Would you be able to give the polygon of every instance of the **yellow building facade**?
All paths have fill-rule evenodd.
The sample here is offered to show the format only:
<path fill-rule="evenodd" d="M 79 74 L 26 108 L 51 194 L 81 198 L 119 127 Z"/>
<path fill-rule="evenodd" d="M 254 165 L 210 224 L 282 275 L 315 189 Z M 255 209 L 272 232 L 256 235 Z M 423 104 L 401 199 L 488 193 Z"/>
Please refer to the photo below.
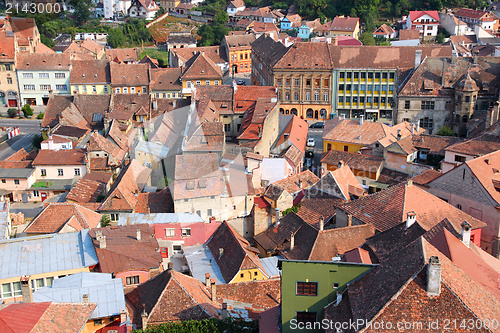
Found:
<path fill-rule="evenodd" d="M 80 85 L 76 84 L 72 84 L 71 87 L 71 93 L 72 95 L 81 94 L 92 94 L 97 95 L 110 94 L 111 92 L 111 86 L 108 84 L 102 85 L 104 84 L 82 84 Z"/>
<path fill-rule="evenodd" d="M 365 145 L 361 145 L 344 142 L 334 141 L 324 139 L 323 142 L 323 152 L 326 152 L 331 150 L 344 151 L 353 153 L 357 153 L 361 148 L 365 147 Z"/>
<path fill-rule="evenodd" d="M 260 269 L 256 268 L 254 269 L 250 269 L 240 270 L 230 282 L 231 283 L 245 282 L 249 281 L 258 280 L 265 280 L 269 278 L 265 275 L 263 273 Z"/>

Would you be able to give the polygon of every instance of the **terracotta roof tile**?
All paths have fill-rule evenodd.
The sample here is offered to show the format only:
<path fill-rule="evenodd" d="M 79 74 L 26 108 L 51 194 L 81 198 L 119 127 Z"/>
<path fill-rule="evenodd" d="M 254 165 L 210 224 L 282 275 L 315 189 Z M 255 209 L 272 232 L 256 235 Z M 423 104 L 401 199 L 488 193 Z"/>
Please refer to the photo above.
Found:
<path fill-rule="evenodd" d="M 484 188 L 497 203 L 500 206 L 500 149 L 494 152 L 477 158 L 476 159 L 465 162 L 466 164 Z"/>
<path fill-rule="evenodd" d="M 17 70 L 26 70 L 33 71 L 41 70 L 58 71 L 69 71 L 71 67 L 70 58 L 70 54 L 56 54 L 58 53 L 50 54 L 45 54 L 19 54 L 17 60 Z"/>
<path fill-rule="evenodd" d="M 382 24 L 380 27 L 375 30 L 373 34 L 376 35 L 389 35 L 395 33 L 395 30 L 391 27 L 385 24 Z"/>
<path fill-rule="evenodd" d="M 121 61 L 128 62 L 138 62 L 139 60 L 138 52 L 137 48 L 126 48 L 122 49 L 106 49 L 105 54 L 106 52 L 106 58 L 109 60 L 113 60 L 118 57 Z"/>
<path fill-rule="evenodd" d="M 318 70 L 332 70 L 332 61 L 327 43 L 307 43 L 302 42 L 293 44 L 274 66 L 273 68 L 276 69 L 304 68 Z M 313 57 L 310 55 L 316 55 Z"/>
<path fill-rule="evenodd" d="M 149 86 L 149 66 L 146 64 L 118 64 L 114 62 L 110 62 L 111 86 Z"/>
<path fill-rule="evenodd" d="M 80 202 L 96 202 L 98 197 L 103 191 L 105 187 L 104 183 L 87 179 L 83 177 L 76 182 L 72 187 L 66 198 L 67 201 L 71 201 L 79 203 Z"/>
<path fill-rule="evenodd" d="M 34 150 L 28 154 L 24 148 L 22 148 L 15 152 L 3 161 L 0 161 L 0 167 L 5 169 L 10 168 L 30 168 L 35 157 L 37 156 L 38 152 L 37 150 Z"/>
<path fill-rule="evenodd" d="M 142 107 L 149 114 L 151 106 L 150 100 L 150 96 L 147 94 L 117 94 L 113 96 L 112 103 L 112 108 L 108 115 L 109 118 L 124 121 L 129 121 Z"/>
<path fill-rule="evenodd" d="M 380 169 L 384 162 L 383 158 L 370 155 L 366 155 L 335 150 L 331 150 L 321 159 L 321 163 L 325 163 L 334 166 L 338 166 L 341 161 L 346 165 L 352 170 L 362 170 L 367 171 L 374 172 Z"/>
<path fill-rule="evenodd" d="M 198 53 L 187 61 L 185 64 L 185 67 L 181 76 L 182 80 L 207 79 L 222 79 L 222 72 L 219 66 L 213 61 L 203 53 Z"/>
<path fill-rule="evenodd" d="M 413 177 L 412 180 L 415 184 L 421 185 L 425 185 L 442 175 L 441 172 L 437 171 L 433 169 L 430 169 L 418 175 Z"/>
<path fill-rule="evenodd" d="M 495 151 L 500 150 L 500 136 L 485 134 L 464 142 L 460 142 L 445 148 L 445 151 L 455 152 L 456 153 L 461 153 L 474 156 L 479 156 L 483 155 L 488 154 Z"/>
<path fill-rule="evenodd" d="M 251 34 L 245 34 L 241 35 L 233 35 L 225 36 L 224 39 L 230 51 L 243 50 L 247 50 L 251 49 L 251 45 L 255 40 L 255 35 Z"/>
<path fill-rule="evenodd" d="M 151 90 L 162 90 L 160 91 L 180 90 L 182 89 L 182 85 L 180 81 L 181 72 L 181 68 L 161 68 L 155 69 L 151 68 L 150 71 L 150 86 Z"/>
<path fill-rule="evenodd" d="M 294 175 L 286 178 L 276 182 L 272 184 L 280 188 L 281 188 L 291 194 L 296 193 L 303 189 L 307 189 L 317 183 L 321 179 L 314 174 L 310 170 L 306 170 Z"/>
<path fill-rule="evenodd" d="M 99 270 L 104 273 L 112 273 L 117 274 L 124 271 L 134 270 L 147 271 L 153 268 L 159 268 L 161 264 L 161 255 L 157 250 L 159 246 L 157 241 L 154 237 L 154 227 L 147 224 L 135 224 L 137 225 L 116 226 L 89 230 L 89 235 L 93 238 L 94 245 L 99 262 Z M 95 238 L 98 231 L 102 232 L 102 236 L 106 238 L 106 248 L 100 248 L 99 240 Z M 137 240 L 137 231 L 140 230 L 141 235 L 140 240 Z"/>
<path fill-rule="evenodd" d="M 206 47 L 186 48 L 182 48 L 172 49 L 171 52 L 181 59 L 183 64 L 186 62 L 198 53 L 202 52 L 216 64 L 222 64 L 228 62 L 228 57 L 226 54 L 224 47 L 220 46 L 208 46 Z"/>
<path fill-rule="evenodd" d="M 70 84 L 107 84 L 111 83 L 109 60 L 72 60 L 72 67 L 70 73 Z"/>
<path fill-rule="evenodd" d="M 134 213 L 141 213 L 145 214 L 156 213 L 170 213 L 174 211 L 173 200 L 168 187 L 158 192 L 139 193 L 137 203 Z"/>
<path fill-rule="evenodd" d="M 328 140 L 363 145 L 368 145 L 387 136 L 390 127 L 381 123 L 370 122 L 366 121 L 361 126 L 359 120 L 343 119 L 338 118 L 338 117 L 331 120 L 326 121 L 323 133 L 323 140 Z"/>
<path fill-rule="evenodd" d="M 345 32 L 354 32 L 357 26 L 358 28 L 360 23 L 359 18 L 355 17 L 336 16 L 333 20 L 324 24 L 316 29 L 316 31 L 323 31 L 334 32 L 338 31 Z"/>
<path fill-rule="evenodd" d="M 62 149 L 57 151 L 51 150 L 40 150 L 37 156 L 33 162 L 33 166 L 40 166 L 47 165 L 45 166 L 56 165 L 85 165 L 85 151 L 82 149 Z"/>

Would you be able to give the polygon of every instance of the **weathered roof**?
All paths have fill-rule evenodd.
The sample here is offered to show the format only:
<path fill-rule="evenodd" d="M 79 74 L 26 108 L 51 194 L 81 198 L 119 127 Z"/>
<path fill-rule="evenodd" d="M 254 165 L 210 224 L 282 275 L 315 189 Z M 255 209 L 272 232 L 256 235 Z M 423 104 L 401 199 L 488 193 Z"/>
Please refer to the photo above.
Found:
<path fill-rule="evenodd" d="M 445 148 L 445 151 L 448 151 L 456 153 L 460 153 L 473 156 L 481 156 L 495 151 L 500 150 L 500 137 L 496 135 L 485 134 L 466 141 L 457 143 Z"/>
<path fill-rule="evenodd" d="M 180 81 L 181 72 L 181 68 L 161 68 L 155 69 L 151 68 L 150 71 L 150 87 L 152 91 L 159 91 L 180 90 L 182 89 L 182 85 Z"/>
<path fill-rule="evenodd" d="M 316 31 L 327 31 L 334 32 L 338 31 L 347 32 L 354 32 L 357 27 L 359 27 L 360 19 L 356 17 L 351 17 L 341 15 L 343 16 L 337 16 L 331 21 L 324 24 L 316 29 Z"/>
<path fill-rule="evenodd" d="M 72 67 L 70 73 L 70 84 L 109 84 L 111 81 L 109 60 L 72 60 Z"/>
<path fill-rule="evenodd" d="M 93 202 L 97 202 L 97 198 L 103 191 L 105 187 L 105 183 L 100 182 L 88 179 L 84 176 L 75 183 L 66 197 L 66 201 L 73 201 L 79 203 Z"/>
<path fill-rule="evenodd" d="M 208 57 L 202 52 L 200 52 L 192 57 L 185 63 L 185 67 L 181 76 L 182 80 L 203 79 L 222 79 L 222 73 L 220 67 L 212 60 Z"/>
<path fill-rule="evenodd" d="M 113 60 L 116 58 L 120 59 L 121 61 L 128 62 L 135 62 L 139 61 L 139 57 L 137 48 L 124 48 L 122 49 L 106 49 L 105 54 L 106 52 L 106 58 L 109 60 Z"/>
<path fill-rule="evenodd" d="M 112 61 L 110 64 L 111 84 L 114 86 L 145 86 L 149 85 L 149 64 L 118 64 Z"/>
<path fill-rule="evenodd" d="M 98 264 L 98 259 L 87 229 L 82 231 L 69 233 L 27 237 L 0 241 L 0 279 L 4 279 L 17 277 L 25 275 L 43 274 L 58 271 L 64 271 L 84 268 L 93 266 Z"/>
<path fill-rule="evenodd" d="M 310 43 L 300 42 L 298 43 L 294 43 L 273 67 L 275 69 L 290 69 L 305 68 L 311 70 L 332 70 L 332 62 L 331 55 L 329 51 L 329 47 L 327 43 Z"/>
<path fill-rule="evenodd" d="M 40 150 L 37 156 L 33 162 L 32 161 L 33 166 L 71 165 L 85 165 L 85 151 L 82 149 L 62 149 L 57 151 L 51 150 Z"/>
<path fill-rule="evenodd" d="M 88 302 L 98 305 L 90 316 L 90 319 L 102 318 L 120 315 L 120 311 L 126 309 L 123 287 L 123 283 L 121 279 L 113 279 L 112 274 L 98 273 L 82 272 L 54 280 L 52 286 L 41 288 L 33 293 L 33 302 L 45 302 L 54 301 L 62 303 L 84 303 L 83 295 L 88 295 Z"/>
<path fill-rule="evenodd" d="M 25 53 L 27 54 L 20 53 L 17 58 L 17 70 L 26 71 L 36 71 L 40 70 L 47 71 L 69 71 L 71 67 L 70 58 L 70 54 L 53 53 L 55 54 L 39 53 Z"/>
<path fill-rule="evenodd" d="M 341 161 L 346 165 L 353 170 L 362 170 L 375 172 L 383 166 L 384 160 L 383 158 L 374 156 L 347 152 L 334 150 L 330 150 L 321 160 L 321 163 L 325 163 L 334 166 L 338 166 Z"/>

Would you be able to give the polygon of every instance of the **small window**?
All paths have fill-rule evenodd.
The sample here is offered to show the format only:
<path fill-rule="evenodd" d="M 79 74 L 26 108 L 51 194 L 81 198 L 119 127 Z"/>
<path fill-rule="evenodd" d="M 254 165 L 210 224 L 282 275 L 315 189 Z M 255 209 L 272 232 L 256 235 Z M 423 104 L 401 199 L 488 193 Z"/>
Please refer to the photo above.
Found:
<path fill-rule="evenodd" d="M 133 276 L 129 277 L 126 277 L 126 284 L 128 285 L 139 284 L 139 276 Z"/>
<path fill-rule="evenodd" d="M 94 326 L 98 326 L 102 325 L 102 319 L 95 319 L 94 322 Z"/>
<path fill-rule="evenodd" d="M 147 87 L 142 87 L 142 93 L 145 93 L 143 94 L 147 93 Z"/>
<path fill-rule="evenodd" d="M 213 209 L 207 209 L 207 215 L 208 217 L 212 217 L 212 213 L 213 215 L 212 210 Z"/>
<path fill-rule="evenodd" d="M 343 151 L 346 152 L 348 152 L 348 148 L 350 148 L 346 145 L 343 146 Z"/>
<path fill-rule="evenodd" d="M 244 276 L 244 274 L 242 272 L 240 275 L 240 278 L 243 278 Z"/>
<path fill-rule="evenodd" d="M 333 283 L 332 288 L 334 289 L 338 289 L 339 287 L 339 283 Z"/>
<path fill-rule="evenodd" d="M 83 85 L 85 86 L 82 86 L 82 92 L 85 93 L 87 92 L 87 86 Z"/>
<path fill-rule="evenodd" d="M 58 176 L 64 176 L 64 170 L 62 169 L 58 169 Z"/>
<path fill-rule="evenodd" d="M 455 155 L 455 162 L 464 163 L 466 159 L 466 157 L 464 156 L 459 155 Z"/>
<path fill-rule="evenodd" d="M 75 176 L 80 176 L 80 168 L 75 168 L 74 171 Z"/>
<path fill-rule="evenodd" d="M 296 282 L 296 295 L 313 296 L 317 296 L 317 291 L 318 283 L 316 282 Z"/>
<path fill-rule="evenodd" d="M 41 169 L 40 172 L 41 172 L 41 176 L 46 176 L 47 174 L 47 173 L 46 169 Z"/>
<path fill-rule="evenodd" d="M 20 183 L 19 179 L 14 179 L 14 183 L 15 185 L 19 185 Z"/>
<path fill-rule="evenodd" d="M 135 93 L 136 91 L 135 87 L 131 87 L 130 90 L 131 93 Z"/>
<path fill-rule="evenodd" d="M 316 312 L 297 312 L 296 314 L 296 318 L 297 322 L 304 323 L 308 323 L 308 322 L 312 323 L 316 321 Z"/>
<path fill-rule="evenodd" d="M 165 237 L 174 237 L 175 235 L 175 228 L 166 228 L 165 231 Z"/>
<path fill-rule="evenodd" d="M 12 291 L 11 284 L 9 283 L 5 283 L 3 284 L 2 285 L 2 291 L 1 289 L 2 294 L 2 298 L 8 298 L 12 297 Z"/>
<path fill-rule="evenodd" d="M 190 236 L 191 236 L 191 229 L 189 228 L 182 228 L 181 231 L 181 233 L 183 237 Z"/>
<path fill-rule="evenodd" d="M 461 210 L 462 210 L 462 208 L 461 204 L 457 204 L 456 207 Z"/>
<path fill-rule="evenodd" d="M 210 85 L 210 80 L 206 80 L 205 83 L 205 85 Z"/>
<path fill-rule="evenodd" d="M 39 191 L 33 191 L 33 196 L 35 197 L 39 197 L 40 195 L 39 196 Z"/>
<path fill-rule="evenodd" d="M 92 87 L 92 91 L 95 92 L 97 92 L 96 86 L 94 84 Z"/>
<path fill-rule="evenodd" d="M 254 276 L 257 276 L 258 274 L 258 272 L 256 270 L 254 273 Z"/>
<path fill-rule="evenodd" d="M 106 85 L 104 85 L 103 89 L 104 93 L 108 93 L 108 86 Z"/>

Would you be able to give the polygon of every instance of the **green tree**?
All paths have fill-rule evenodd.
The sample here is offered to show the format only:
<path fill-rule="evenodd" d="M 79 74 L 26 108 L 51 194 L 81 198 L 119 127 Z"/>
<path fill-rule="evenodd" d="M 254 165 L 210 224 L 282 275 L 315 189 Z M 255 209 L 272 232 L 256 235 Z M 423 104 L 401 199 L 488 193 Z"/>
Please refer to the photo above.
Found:
<path fill-rule="evenodd" d="M 55 46 L 55 42 L 51 39 L 46 37 L 45 35 L 41 34 L 40 35 L 40 39 L 43 44 L 50 48 L 53 48 Z"/>
<path fill-rule="evenodd" d="M 375 40 L 373 37 L 372 32 L 368 31 L 366 31 L 359 35 L 359 36 L 358 40 L 362 42 L 364 46 L 365 45 L 376 45 Z"/>
<path fill-rule="evenodd" d="M 154 19 L 156 19 L 160 17 L 165 14 L 166 11 L 165 10 L 163 7 L 159 7 L 161 8 L 155 13 Z"/>
<path fill-rule="evenodd" d="M 10 118 L 14 118 L 17 114 L 18 113 L 17 109 L 13 108 L 9 108 L 7 111 L 8 117 Z"/>
<path fill-rule="evenodd" d="M 227 11 L 221 11 L 217 13 L 214 19 L 214 24 L 217 25 L 224 25 L 228 20 L 228 16 L 226 12 Z"/>
<path fill-rule="evenodd" d="M 36 134 L 32 139 L 32 144 L 36 149 L 40 149 L 41 147 L 41 143 L 43 140 L 43 138 L 41 134 Z"/>
<path fill-rule="evenodd" d="M 107 41 L 109 45 L 113 48 L 118 48 L 123 46 L 125 42 L 125 37 L 121 28 L 117 27 L 110 30 L 108 33 Z"/>
<path fill-rule="evenodd" d="M 25 104 L 22 108 L 23 113 L 25 117 L 31 117 L 33 114 L 33 110 L 29 104 Z"/>
<path fill-rule="evenodd" d="M 44 112 L 40 112 L 37 116 L 36 118 L 39 119 L 43 119 L 44 115 Z"/>
<path fill-rule="evenodd" d="M 100 226 L 102 227 L 106 227 L 110 225 L 111 221 L 110 220 L 110 216 L 106 214 L 104 215 L 103 215 L 100 222 Z"/>
<path fill-rule="evenodd" d="M 91 4 L 92 3 L 88 0 L 77 0 L 75 5 L 74 6 L 74 11 L 73 15 L 75 19 L 75 22 L 80 26 L 86 23 L 90 18 L 91 13 L 89 8 Z"/>
<path fill-rule="evenodd" d="M 454 136 L 455 134 L 453 130 L 450 127 L 446 126 L 442 126 L 438 131 L 436 134 L 440 136 Z"/>

